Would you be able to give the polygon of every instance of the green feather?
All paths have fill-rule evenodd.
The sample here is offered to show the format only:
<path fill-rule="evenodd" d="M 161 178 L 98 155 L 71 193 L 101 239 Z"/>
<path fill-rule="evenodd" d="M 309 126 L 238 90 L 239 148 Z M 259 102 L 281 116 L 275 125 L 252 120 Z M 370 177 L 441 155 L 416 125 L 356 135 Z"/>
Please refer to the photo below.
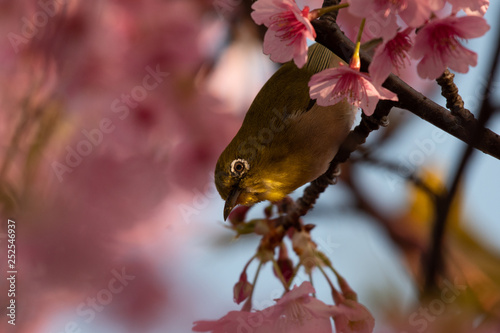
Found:
<path fill-rule="evenodd" d="M 221 155 L 216 166 L 215 183 L 220 194 L 226 201 L 232 189 L 239 187 L 242 192 L 239 203 L 247 204 L 265 200 L 278 200 L 298 187 L 320 175 L 327 168 L 328 164 L 351 127 L 354 114 L 352 107 L 345 103 L 327 107 L 318 106 L 310 97 L 308 84 L 312 75 L 330 67 L 336 67 L 341 60 L 321 44 L 313 44 L 308 51 L 308 60 L 300 70 L 293 61 L 286 63 L 269 79 L 256 96 L 247 113 L 239 131 Z M 236 159 L 244 159 L 250 166 L 248 172 L 241 178 L 233 176 L 230 172 L 230 164 Z M 235 204 L 231 201 L 229 207 Z"/>
<path fill-rule="evenodd" d="M 308 60 L 305 65 L 304 68 L 308 70 L 313 73 L 317 73 L 321 71 L 330 67 L 332 60 L 339 59 L 338 57 L 334 55 L 331 51 L 319 43 L 316 43 L 309 47 L 308 54 Z"/>
<path fill-rule="evenodd" d="M 245 126 L 253 123 L 266 124 L 278 121 L 277 127 L 280 122 L 284 122 L 289 118 L 310 110 L 314 103 L 310 100 L 308 83 L 312 75 L 330 67 L 333 61 L 337 59 L 341 61 L 337 56 L 321 44 L 316 43 L 309 47 L 307 63 L 300 70 L 293 61 L 284 64 L 266 83 L 262 88 L 254 100 L 248 111 L 243 123 L 241 136 L 245 137 L 254 132 L 253 126 Z M 245 133 L 245 129 L 251 130 L 251 133 Z M 281 118 L 276 116 L 281 114 Z"/>

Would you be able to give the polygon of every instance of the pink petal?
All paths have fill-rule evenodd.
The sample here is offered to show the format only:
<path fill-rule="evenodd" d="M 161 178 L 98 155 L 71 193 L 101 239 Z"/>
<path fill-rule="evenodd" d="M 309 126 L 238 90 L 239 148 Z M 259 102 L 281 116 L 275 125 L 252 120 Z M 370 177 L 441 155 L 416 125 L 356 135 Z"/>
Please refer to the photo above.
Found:
<path fill-rule="evenodd" d="M 251 15 L 257 23 L 264 23 L 268 26 L 268 30 L 265 35 L 264 40 L 264 53 L 270 55 L 271 60 L 283 63 L 293 59 L 296 64 L 299 68 L 303 67 L 307 60 L 307 50 L 308 50 L 306 38 L 314 40 L 316 36 L 314 29 L 308 18 L 309 8 L 306 6 L 302 12 L 292 0 L 288 0 L 282 3 L 277 3 L 278 0 L 259 0 L 252 6 L 255 10 Z"/>
<path fill-rule="evenodd" d="M 406 24 L 410 27 L 416 28 L 420 26 L 426 22 L 430 17 L 432 12 L 440 9 L 444 6 L 445 2 L 442 0 L 407 0 L 407 8 L 399 12 L 400 16 Z"/>
<path fill-rule="evenodd" d="M 429 55 L 431 56 L 424 56 L 417 66 L 417 71 L 420 77 L 425 78 L 434 79 L 438 77 L 443 73 L 446 68 L 446 66 L 440 57 Z"/>
<path fill-rule="evenodd" d="M 310 40 L 315 40 L 316 36 L 316 33 L 311 23 L 307 17 L 309 13 L 309 9 L 307 6 L 307 10 L 305 7 L 304 11 L 300 11 L 294 10 L 293 12 L 298 22 L 302 23 L 304 26 L 304 28 L 301 33 L 307 38 L 312 39 Z M 303 15 L 306 14 L 306 16 Z"/>
<path fill-rule="evenodd" d="M 333 316 L 337 333 L 338 332 L 347 333 L 372 333 L 374 326 L 374 318 L 366 308 L 360 303 L 351 300 L 347 300 L 337 306 L 332 307 Z"/>
<path fill-rule="evenodd" d="M 191 329 L 196 332 L 208 332 L 217 333 L 236 332 L 242 328 L 242 323 L 248 323 L 251 316 L 255 316 L 255 313 L 240 311 L 231 311 L 223 317 L 218 320 L 212 321 L 197 321 L 192 324 L 196 325 Z"/>
<path fill-rule="evenodd" d="M 423 57 L 417 67 L 420 77 L 434 79 L 440 76 L 446 67 L 463 73 L 468 72 L 468 67 L 477 65 L 477 54 L 465 48 L 459 43 L 458 38 L 471 38 L 478 37 L 484 34 L 490 27 L 482 17 L 471 16 L 461 17 L 452 16 L 442 19 L 436 19 L 427 25 L 423 27 L 417 35 L 414 47 L 411 52 L 412 57 L 417 59 Z"/>
<path fill-rule="evenodd" d="M 330 105 L 331 104 L 324 105 L 320 103 L 326 100 L 328 98 L 337 82 L 340 75 L 338 72 L 333 69 L 328 69 L 316 74 L 312 76 L 309 82 L 310 92 L 310 96 L 314 99 L 318 99 L 318 104 L 324 106 Z"/>
<path fill-rule="evenodd" d="M 263 50 L 264 54 L 270 55 L 270 59 L 275 62 L 284 63 L 292 59 L 293 57 L 293 53 L 294 49 L 286 46 L 280 39 L 280 38 L 276 36 L 275 32 L 270 29 L 269 28 L 264 37 Z"/>
<path fill-rule="evenodd" d="M 368 69 L 373 81 L 374 82 L 382 84 L 385 80 L 391 73 L 393 66 L 390 58 L 389 51 L 387 50 L 382 45 L 377 48 L 372 61 Z"/>
<path fill-rule="evenodd" d="M 433 47 L 431 42 L 433 37 L 432 35 L 433 31 L 424 27 L 419 31 L 417 35 L 413 46 L 409 53 L 412 58 L 416 59 L 420 59 L 425 55 L 433 52 Z"/>
<path fill-rule="evenodd" d="M 357 71 L 348 67 L 340 66 L 341 67 L 327 69 L 317 74 L 313 75 L 309 83 L 311 98 L 316 98 L 318 105 L 324 106 L 333 105 L 346 98 L 350 104 L 363 108 L 366 114 L 372 114 L 379 98 L 397 101 L 397 95 L 378 85 L 375 86 L 368 75 Z"/>
<path fill-rule="evenodd" d="M 379 99 L 376 95 L 368 95 L 368 92 L 367 94 L 363 96 L 358 105 L 363 111 L 367 116 L 369 116 L 373 114 Z"/>
<path fill-rule="evenodd" d="M 289 9 L 296 4 L 291 0 L 282 0 L 284 1 L 276 0 L 259 0 L 254 2 L 251 7 L 253 10 L 251 14 L 252 19 L 258 24 L 263 24 L 268 27 L 272 22 L 272 16 L 280 13 L 287 9 Z"/>
<path fill-rule="evenodd" d="M 449 68 L 457 72 L 462 73 L 467 73 L 469 69 L 469 66 L 475 67 L 477 64 L 477 57 L 478 57 L 476 53 L 463 47 L 457 47 L 454 51 L 453 57 L 448 57 L 446 62 Z"/>
<path fill-rule="evenodd" d="M 307 61 L 308 49 L 307 42 L 306 38 L 299 38 L 293 45 L 293 57 L 294 61 L 298 68 L 302 68 L 305 64 Z"/>
<path fill-rule="evenodd" d="M 394 38 L 385 42 L 377 47 L 373 60 L 369 67 L 369 70 L 372 82 L 380 84 L 384 82 L 386 78 L 390 75 L 391 71 L 395 68 L 397 73 L 399 68 L 405 67 L 406 63 L 410 63 L 408 56 L 408 52 L 411 47 L 411 40 L 409 35 L 412 29 L 408 28 L 403 31 L 396 34 Z"/>
<path fill-rule="evenodd" d="M 298 287 L 295 285 L 292 290 L 285 294 L 282 298 L 277 301 L 277 305 L 292 301 L 303 296 L 305 296 L 314 293 L 315 291 L 314 287 L 312 286 L 310 282 L 305 281 Z"/>
<path fill-rule="evenodd" d="M 448 22 L 452 25 L 455 30 L 457 35 L 461 38 L 467 39 L 480 37 L 484 35 L 490 28 L 486 21 L 483 17 L 475 16 L 465 16 L 463 17 L 455 18 L 455 20 L 451 19 L 443 22 Z"/>

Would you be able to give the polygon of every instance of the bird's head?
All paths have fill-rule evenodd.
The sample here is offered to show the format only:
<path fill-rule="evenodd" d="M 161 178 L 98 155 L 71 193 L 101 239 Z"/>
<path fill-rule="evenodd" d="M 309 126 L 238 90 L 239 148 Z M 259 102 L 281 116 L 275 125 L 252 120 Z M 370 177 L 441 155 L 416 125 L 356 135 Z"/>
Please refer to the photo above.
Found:
<path fill-rule="evenodd" d="M 285 166 L 287 162 L 285 158 L 278 162 L 272 157 L 276 155 L 271 147 L 259 147 L 263 149 L 236 149 L 231 143 L 221 155 L 217 163 L 215 173 L 215 184 L 218 191 L 225 202 L 224 213 L 224 219 L 226 219 L 234 207 L 239 204 L 244 205 L 251 205 L 261 201 L 268 200 L 274 202 L 282 199 L 291 192 L 289 174 Z"/>

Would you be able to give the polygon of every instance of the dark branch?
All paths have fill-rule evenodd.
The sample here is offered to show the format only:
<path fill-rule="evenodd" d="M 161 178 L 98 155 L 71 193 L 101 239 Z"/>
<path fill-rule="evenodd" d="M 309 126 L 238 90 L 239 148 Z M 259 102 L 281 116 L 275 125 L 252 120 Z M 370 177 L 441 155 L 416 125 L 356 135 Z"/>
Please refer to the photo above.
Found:
<path fill-rule="evenodd" d="M 360 124 L 351 131 L 341 146 L 338 152 L 332 161 L 327 171 L 311 183 L 304 191 L 303 196 L 296 201 L 294 206 L 292 205 L 285 222 L 285 227 L 293 226 L 300 229 L 299 218 L 307 213 L 314 205 L 320 194 L 330 185 L 336 182 L 336 178 L 340 164 L 345 162 L 356 149 L 366 141 L 366 139 L 371 132 L 386 124 L 386 118 L 389 113 L 390 109 L 394 106 L 394 102 L 385 100 L 380 100 L 373 115 L 369 117 L 363 114 Z"/>
<path fill-rule="evenodd" d="M 339 151 L 331 163 L 327 172 L 312 182 L 305 190 L 303 196 L 296 201 L 294 205 L 290 205 L 284 224 L 285 228 L 292 226 L 300 230 L 300 223 L 299 218 L 307 213 L 314 205 L 320 194 L 331 184 L 335 183 L 339 165 L 347 160 L 352 152 L 364 143 L 370 132 L 379 128 L 393 106 L 397 106 L 406 109 L 425 120 L 478 149 L 499 159 L 500 159 L 500 137 L 495 133 L 483 127 L 484 125 L 478 125 L 478 121 L 473 118 L 466 122 L 463 121 L 463 117 L 459 117 L 422 95 L 392 73 L 384 83 L 384 87 L 394 92 L 398 95 L 399 102 L 382 101 L 378 103 L 375 113 L 371 118 L 363 115 L 361 123 L 352 131 L 342 145 Z M 335 53 L 348 63 L 354 50 L 354 43 L 344 35 L 336 23 L 336 12 L 331 12 L 312 22 L 317 34 L 316 41 L 328 48 Z M 365 52 L 361 51 L 361 70 L 366 72 L 372 59 Z M 339 0 L 324 0 L 324 7 L 339 3 Z M 477 140 L 472 140 L 472 134 L 476 133 Z M 457 107 L 463 108 L 457 100 L 456 102 Z"/>
<path fill-rule="evenodd" d="M 474 119 L 467 122 L 463 121 L 462 118 L 455 115 L 415 90 L 392 73 L 384 83 L 384 87 L 396 93 L 399 99 L 397 106 L 407 110 L 468 144 L 472 144 L 477 149 L 500 160 L 500 137 L 495 133 L 487 129 L 480 127 L 478 138 L 472 143 L 475 131 L 478 126 L 478 121 Z M 316 41 L 322 44 L 348 63 L 354 50 L 354 45 L 352 41 L 344 35 L 332 17 L 326 15 L 312 22 L 317 34 Z M 365 52 L 361 51 L 361 70 L 366 72 L 371 59 Z"/>
<path fill-rule="evenodd" d="M 436 203 L 436 212 L 433 231 L 432 232 L 432 239 L 431 248 L 428 255 L 427 267 L 425 279 L 425 292 L 432 292 L 437 286 L 438 267 L 442 269 L 443 265 L 442 250 L 443 238 L 451 204 L 459 186 L 460 182 L 464 175 L 474 150 L 473 149 L 482 138 L 481 132 L 489 119 L 494 112 L 491 101 L 491 93 L 494 77 L 497 72 L 500 53 L 500 34 L 498 34 L 497 41 L 497 45 L 489 75 L 484 99 L 479 112 L 479 118 L 475 124 L 475 128 L 471 136 L 469 144 L 464 151 L 457 168 L 452 178 L 448 193 L 443 196 L 439 197 Z"/>

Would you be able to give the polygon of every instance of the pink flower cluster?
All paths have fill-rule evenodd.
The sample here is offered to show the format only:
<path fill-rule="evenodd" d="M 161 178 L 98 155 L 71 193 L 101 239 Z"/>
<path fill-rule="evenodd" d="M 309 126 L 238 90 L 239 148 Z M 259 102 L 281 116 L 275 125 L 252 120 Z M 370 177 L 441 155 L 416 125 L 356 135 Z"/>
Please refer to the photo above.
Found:
<path fill-rule="evenodd" d="M 363 108 L 366 114 L 372 114 L 378 99 L 398 100 L 396 96 L 380 87 L 392 71 L 399 74 L 399 70 L 416 62 L 418 75 L 425 79 L 436 79 L 448 68 L 460 73 L 467 73 L 470 66 L 477 66 L 477 54 L 463 46 L 460 41 L 479 37 L 485 34 L 490 28 L 483 16 L 489 7 L 489 0 L 348 0 L 348 11 L 351 16 L 366 19 L 371 38 L 381 38 L 382 42 L 376 48 L 372 63 L 369 67 L 369 75 L 361 74 L 356 66 L 349 68 L 341 66 L 313 76 L 310 83 L 312 98 L 317 98 L 320 105 L 330 105 L 339 102 L 345 95 L 350 103 Z M 310 21 L 318 18 L 318 10 L 310 11 L 306 5 L 302 11 L 293 0 L 259 0 L 254 3 L 252 16 L 256 23 L 265 25 L 269 28 L 264 39 L 264 53 L 269 54 L 273 61 L 284 62 L 293 59 L 299 68 L 307 62 L 307 38 L 314 40 L 317 35 Z M 457 16 L 460 11 L 464 12 L 466 16 Z M 449 15 L 442 15 L 448 11 Z"/>
<path fill-rule="evenodd" d="M 345 280 L 335 269 L 323 253 L 317 249 L 317 245 L 312 239 L 310 233 L 314 225 L 303 225 L 300 231 L 293 228 L 286 231 L 277 222 L 279 217 L 273 218 L 273 206 L 267 207 L 264 211 L 266 217 L 262 219 L 246 220 L 249 207 L 239 206 L 228 216 L 233 229 L 239 235 L 254 233 L 263 237 L 255 254 L 245 265 L 238 281 L 233 287 L 234 301 L 238 304 L 245 302 L 240 311 L 231 311 L 218 320 L 201 320 L 194 323 L 193 331 L 219 333 L 236 332 L 275 333 L 297 333 L 308 332 L 331 333 L 334 324 L 336 332 L 351 333 L 349 332 L 372 333 L 374 326 L 374 319 L 368 310 L 357 301 L 357 296 Z M 261 267 L 268 262 L 272 262 L 274 274 L 281 282 L 285 290 L 284 295 L 273 305 L 261 310 L 253 309 L 252 295 Z M 302 267 L 307 275 L 311 275 L 315 269 L 319 269 L 330 286 L 335 305 L 328 305 L 315 297 L 316 291 L 310 282 L 303 282 L 290 288 L 298 272 Z M 252 285 L 247 279 L 247 270 L 254 259 L 258 259 L 259 263 Z M 298 256 L 299 262 L 295 265 L 288 255 L 287 245 L 284 241 L 285 236 L 291 240 L 294 253 Z M 336 277 L 340 290 L 337 290 L 322 267 L 330 269 Z M 290 204 L 291 198 L 287 198 L 276 204 L 279 214 L 283 214 L 282 207 Z M 278 258 L 275 258 L 276 249 L 279 249 Z"/>
<path fill-rule="evenodd" d="M 286 62 L 293 59 L 300 69 L 307 61 L 307 39 L 315 40 L 316 34 L 311 22 L 312 17 L 309 12 L 309 7 L 305 6 L 303 10 L 300 10 L 294 0 L 272 1 L 260 0 L 255 2 L 251 7 L 255 10 L 250 14 L 257 24 L 263 24 L 269 28 L 264 38 L 264 53 L 270 55 L 271 60 L 278 62 Z"/>
<path fill-rule="evenodd" d="M 477 54 L 467 49 L 461 45 L 460 41 L 479 37 L 485 34 L 490 28 L 483 17 L 489 5 L 489 0 L 397 0 L 381 0 L 375 1 L 349 0 L 350 5 L 348 10 L 351 15 L 363 18 L 377 18 L 377 22 L 371 24 L 378 25 L 378 29 L 372 29 L 372 38 L 382 38 L 383 42 L 377 48 L 369 71 L 375 82 L 382 83 L 393 70 L 398 74 L 399 69 L 411 64 L 410 58 L 420 60 L 417 66 L 419 76 L 423 78 L 434 79 L 438 78 L 447 67 L 457 72 L 464 73 L 468 72 L 469 66 L 477 65 Z M 443 17 L 436 16 L 446 11 L 446 5 L 447 1 L 452 7 L 450 15 Z M 456 16 L 462 9 L 468 16 Z M 403 23 L 394 25 L 399 17 Z M 419 33 L 414 34 L 416 28 Z"/>
<path fill-rule="evenodd" d="M 238 332 L 271 333 L 307 333 L 311 332 L 328 333 L 332 332 L 331 318 L 334 318 L 336 331 L 346 333 L 356 332 L 361 333 L 372 333 L 374 325 L 374 319 L 365 307 L 354 300 L 350 300 L 339 294 L 341 302 L 337 305 L 328 305 L 312 296 L 316 291 L 309 282 L 303 282 L 300 286 L 296 286 L 281 298 L 276 300 L 276 304 L 263 310 L 251 312 L 245 311 L 232 311 L 216 321 L 198 321 L 194 323 L 193 332 L 211 332 L 215 333 Z"/>

